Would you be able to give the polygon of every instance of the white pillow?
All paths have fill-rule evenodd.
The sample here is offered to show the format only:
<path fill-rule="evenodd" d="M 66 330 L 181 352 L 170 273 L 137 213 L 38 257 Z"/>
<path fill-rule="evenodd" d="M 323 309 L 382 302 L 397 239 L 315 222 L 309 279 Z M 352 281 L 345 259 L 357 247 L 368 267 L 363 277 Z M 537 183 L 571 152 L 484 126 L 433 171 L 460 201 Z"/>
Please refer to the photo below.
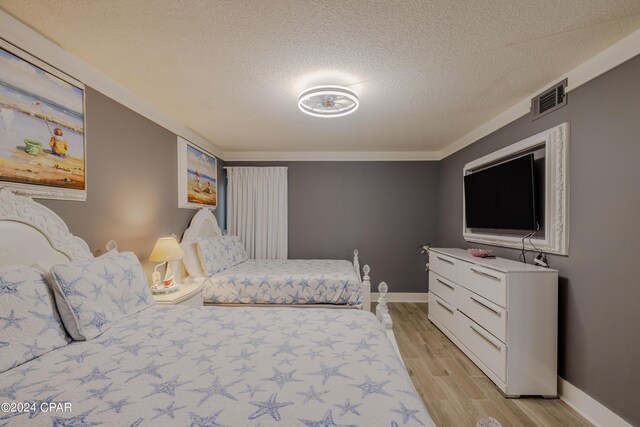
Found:
<path fill-rule="evenodd" d="M 182 260 L 184 265 L 187 272 L 190 277 L 201 277 L 206 273 L 201 262 L 198 250 L 198 246 L 197 242 L 184 242 L 180 244 L 185 254 L 185 258 Z"/>
<path fill-rule="evenodd" d="M 0 268 L 0 373 L 4 371 L 38 357 L 43 354 L 66 345 L 72 340 L 67 335 L 55 305 L 53 292 L 42 273 L 37 268 L 22 266 L 5 266 Z"/>
<path fill-rule="evenodd" d="M 116 321 L 142 310 L 153 304 L 151 293 L 141 266 L 136 256 L 132 252 L 114 253 L 109 252 L 97 258 L 82 262 L 74 262 L 56 265 L 51 268 L 53 286 L 60 314 L 69 334 L 76 340 L 88 340 L 94 338 L 110 328 Z"/>

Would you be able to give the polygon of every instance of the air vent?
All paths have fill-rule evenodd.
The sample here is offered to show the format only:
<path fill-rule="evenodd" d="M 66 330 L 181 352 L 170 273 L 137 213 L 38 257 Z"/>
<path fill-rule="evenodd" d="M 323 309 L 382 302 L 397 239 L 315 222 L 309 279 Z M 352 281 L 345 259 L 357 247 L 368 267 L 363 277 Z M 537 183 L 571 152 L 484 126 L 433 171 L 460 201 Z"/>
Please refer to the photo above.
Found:
<path fill-rule="evenodd" d="M 565 92 L 565 89 L 567 85 L 567 79 L 566 79 L 532 99 L 532 106 L 533 120 L 535 120 L 566 105 L 567 101 L 567 96 Z"/>

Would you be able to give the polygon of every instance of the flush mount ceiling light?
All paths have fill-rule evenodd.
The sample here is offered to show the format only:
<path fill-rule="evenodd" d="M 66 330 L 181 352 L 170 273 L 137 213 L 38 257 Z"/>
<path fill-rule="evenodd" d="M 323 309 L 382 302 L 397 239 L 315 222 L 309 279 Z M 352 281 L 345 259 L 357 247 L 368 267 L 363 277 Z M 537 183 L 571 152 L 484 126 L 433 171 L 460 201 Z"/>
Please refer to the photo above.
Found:
<path fill-rule="evenodd" d="M 345 116 L 352 113 L 358 109 L 359 103 L 358 95 L 354 92 L 344 87 L 336 86 L 321 86 L 308 89 L 299 96 L 298 105 L 299 109 L 306 114 L 317 117 L 338 117 Z"/>

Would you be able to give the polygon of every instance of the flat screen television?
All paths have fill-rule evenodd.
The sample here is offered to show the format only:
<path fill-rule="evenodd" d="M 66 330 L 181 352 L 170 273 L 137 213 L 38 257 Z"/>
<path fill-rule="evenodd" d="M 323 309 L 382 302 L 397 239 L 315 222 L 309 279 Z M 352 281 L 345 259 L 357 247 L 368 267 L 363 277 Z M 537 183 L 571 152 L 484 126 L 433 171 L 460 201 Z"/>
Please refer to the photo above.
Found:
<path fill-rule="evenodd" d="M 530 154 L 466 175 L 464 179 L 465 214 L 467 228 L 483 229 L 522 230 L 534 231 L 537 227 L 536 208 L 535 199 L 536 195 L 534 171 L 534 155 Z"/>

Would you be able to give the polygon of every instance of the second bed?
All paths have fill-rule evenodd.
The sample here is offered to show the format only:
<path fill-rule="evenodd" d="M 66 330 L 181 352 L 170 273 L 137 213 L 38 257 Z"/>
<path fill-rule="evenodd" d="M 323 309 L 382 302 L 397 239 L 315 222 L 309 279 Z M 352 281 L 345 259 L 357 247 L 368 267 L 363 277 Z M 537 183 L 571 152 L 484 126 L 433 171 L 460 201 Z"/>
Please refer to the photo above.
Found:
<path fill-rule="evenodd" d="M 184 233 L 181 245 L 185 253 L 184 265 L 189 275 L 188 281 L 205 284 L 203 294 L 205 304 L 318 305 L 370 309 L 371 291 L 368 266 L 363 267 L 364 277 L 360 277 L 359 253 L 355 250 L 353 263 L 343 260 L 258 260 L 248 259 L 241 254 L 242 250 L 234 250 L 232 238 L 222 237 L 222 233 L 213 214 L 208 209 L 202 209 L 194 216 L 189 227 Z M 206 265 L 211 249 L 203 249 L 203 240 L 212 238 L 231 239 L 224 244 L 227 254 L 215 254 L 214 257 L 225 257 L 229 259 L 228 266 L 212 274 L 207 273 Z"/>

